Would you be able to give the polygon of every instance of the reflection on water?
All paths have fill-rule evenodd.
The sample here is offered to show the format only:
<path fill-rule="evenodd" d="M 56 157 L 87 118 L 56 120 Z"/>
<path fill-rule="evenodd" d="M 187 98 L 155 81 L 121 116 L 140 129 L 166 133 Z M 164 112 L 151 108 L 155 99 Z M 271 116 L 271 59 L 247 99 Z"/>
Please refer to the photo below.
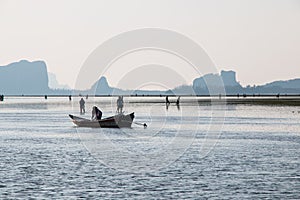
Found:
<path fill-rule="evenodd" d="M 211 124 L 212 113 L 221 108 L 212 108 L 208 106 L 200 106 L 182 101 L 178 110 L 176 104 L 171 103 L 166 112 L 164 99 L 159 103 L 140 103 L 148 99 L 131 99 L 131 103 L 125 101 L 125 112 L 135 111 L 137 122 L 147 122 L 148 129 L 135 125 L 130 129 L 123 130 L 117 129 L 101 129 L 75 128 L 67 115 L 70 113 L 79 115 L 79 98 L 72 98 L 71 102 L 64 98 L 11 98 L 7 97 L 4 102 L 0 102 L 0 199 L 33 198 L 91 198 L 110 199 L 115 198 L 146 199 L 168 198 L 187 199 L 208 198 L 243 199 L 247 198 L 258 199 L 264 198 L 299 199 L 300 167 L 300 120 L 299 107 L 230 105 L 225 108 L 226 116 L 218 143 L 206 157 L 202 158 L 200 152 L 208 130 Z M 134 156 L 159 156 L 164 149 L 164 155 L 174 156 L 174 152 L 179 153 L 179 157 L 165 167 L 159 170 L 140 173 L 133 173 L 129 171 L 114 169 L 116 164 L 125 166 L 129 163 L 136 166 L 142 166 L 138 162 L 144 159 Z M 104 116 L 115 114 L 115 99 L 89 97 L 86 101 L 87 112 L 94 105 L 98 105 L 103 111 Z M 193 141 L 188 148 L 183 148 L 178 141 L 178 149 L 173 145 L 170 152 L 168 148 L 176 137 L 181 143 Z M 89 136 L 93 144 L 102 144 L 94 149 L 87 147 Z M 90 111 L 84 117 L 90 118 Z M 111 150 L 106 152 L 97 150 L 97 148 L 103 150 Z M 196 126 L 197 130 L 194 136 L 193 131 Z M 116 162 L 117 160 L 130 162 Z"/>

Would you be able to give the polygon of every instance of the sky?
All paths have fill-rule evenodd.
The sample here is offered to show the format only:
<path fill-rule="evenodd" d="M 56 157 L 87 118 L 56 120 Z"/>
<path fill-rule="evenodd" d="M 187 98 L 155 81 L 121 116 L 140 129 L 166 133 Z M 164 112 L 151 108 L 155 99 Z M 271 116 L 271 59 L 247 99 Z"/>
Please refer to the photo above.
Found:
<path fill-rule="evenodd" d="M 237 72 L 237 79 L 243 86 L 250 85 L 258 85 L 277 80 L 285 80 L 300 77 L 300 0 L 151 0 L 97 0 L 93 1 L 87 0 L 25 0 L 21 1 L 15 0 L 0 0 L 0 66 L 25 59 L 30 61 L 41 60 L 45 61 L 49 72 L 54 73 L 60 83 L 74 87 L 79 71 L 90 54 L 101 44 L 114 36 L 124 32 L 147 27 L 159 28 L 171 30 L 187 36 L 201 46 L 217 67 L 217 70 L 233 70 Z M 112 86 L 118 85 L 118 77 L 112 75 L 106 78 Z M 189 78 L 192 80 L 196 75 L 192 74 Z"/>

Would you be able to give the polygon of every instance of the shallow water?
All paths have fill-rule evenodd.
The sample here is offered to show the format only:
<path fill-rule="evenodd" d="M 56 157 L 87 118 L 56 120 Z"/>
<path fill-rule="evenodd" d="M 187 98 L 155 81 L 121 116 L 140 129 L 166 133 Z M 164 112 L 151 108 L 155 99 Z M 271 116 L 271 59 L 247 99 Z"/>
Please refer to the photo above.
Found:
<path fill-rule="evenodd" d="M 70 103 L 67 98 L 17 98 L 7 97 L 4 102 L 0 102 L 0 199 L 15 198 L 92 198 L 111 199 L 115 198 L 146 199 L 197 199 L 201 198 L 220 199 L 271 198 L 300 199 L 300 112 L 300 107 L 258 106 L 249 105 L 207 106 L 200 106 L 196 103 L 184 103 L 184 98 L 179 110 L 172 103 L 167 111 L 164 104 L 156 103 L 146 103 L 144 98 L 125 101 L 125 112 L 135 111 L 136 121 L 149 124 L 147 129 L 134 124 L 132 129 L 102 129 L 76 128 L 67 116 L 70 113 L 79 115 L 78 98 L 74 98 Z M 115 114 L 115 99 L 105 98 L 89 98 L 86 103 L 87 108 L 97 104 L 107 116 Z M 90 112 L 82 117 L 90 118 Z"/>

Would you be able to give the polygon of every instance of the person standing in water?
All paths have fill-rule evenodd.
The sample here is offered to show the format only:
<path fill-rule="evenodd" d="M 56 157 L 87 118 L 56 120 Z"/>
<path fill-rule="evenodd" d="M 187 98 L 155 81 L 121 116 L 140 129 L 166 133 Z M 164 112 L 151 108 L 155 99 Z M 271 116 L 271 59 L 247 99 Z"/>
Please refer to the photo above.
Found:
<path fill-rule="evenodd" d="M 124 103 L 123 98 L 123 96 L 119 96 L 117 102 L 117 111 L 118 113 L 122 113 Z"/>
<path fill-rule="evenodd" d="M 180 110 L 180 95 L 177 99 L 176 104 L 178 110 Z"/>
<path fill-rule="evenodd" d="M 170 97 L 166 96 L 166 104 L 170 105 L 168 104 L 170 104 L 169 98 Z"/>
<path fill-rule="evenodd" d="M 95 106 L 93 106 L 92 113 L 92 120 L 101 120 L 102 116 L 102 111 L 98 108 Z"/>
<path fill-rule="evenodd" d="M 80 108 L 80 114 L 85 114 L 85 102 L 83 98 L 81 98 L 80 102 L 79 100 Z"/>
<path fill-rule="evenodd" d="M 177 107 L 180 103 L 180 95 L 177 99 L 176 103 Z"/>
<path fill-rule="evenodd" d="M 170 103 L 169 98 L 170 97 L 166 96 L 166 110 L 168 110 Z"/>

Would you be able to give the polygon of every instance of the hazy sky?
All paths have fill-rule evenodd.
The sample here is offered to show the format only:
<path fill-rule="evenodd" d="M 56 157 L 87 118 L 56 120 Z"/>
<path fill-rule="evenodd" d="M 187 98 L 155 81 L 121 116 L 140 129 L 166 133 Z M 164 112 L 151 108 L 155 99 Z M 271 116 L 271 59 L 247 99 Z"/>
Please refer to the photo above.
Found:
<path fill-rule="evenodd" d="M 67 1 L 57 0 L 46 1 L 36 0 L 0 0 L 0 66 L 24 59 L 32 61 L 37 60 L 43 60 L 47 63 L 48 71 L 56 74 L 59 82 L 73 86 L 81 66 L 90 53 L 103 42 L 112 37 L 123 32 L 146 27 L 155 27 L 173 30 L 185 35 L 197 42 L 207 53 L 219 69 L 231 69 L 236 71 L 238 80 L 244 85 L 262 84 L 274 80 L 282 80 L 300 77 L 300 0 L 179 0 L 124 0 L 90 1 L 84 0 L 80 1 L 72 0 Z M 115 85 L 113 78 L 107 77 L 111 84 Z"/>

